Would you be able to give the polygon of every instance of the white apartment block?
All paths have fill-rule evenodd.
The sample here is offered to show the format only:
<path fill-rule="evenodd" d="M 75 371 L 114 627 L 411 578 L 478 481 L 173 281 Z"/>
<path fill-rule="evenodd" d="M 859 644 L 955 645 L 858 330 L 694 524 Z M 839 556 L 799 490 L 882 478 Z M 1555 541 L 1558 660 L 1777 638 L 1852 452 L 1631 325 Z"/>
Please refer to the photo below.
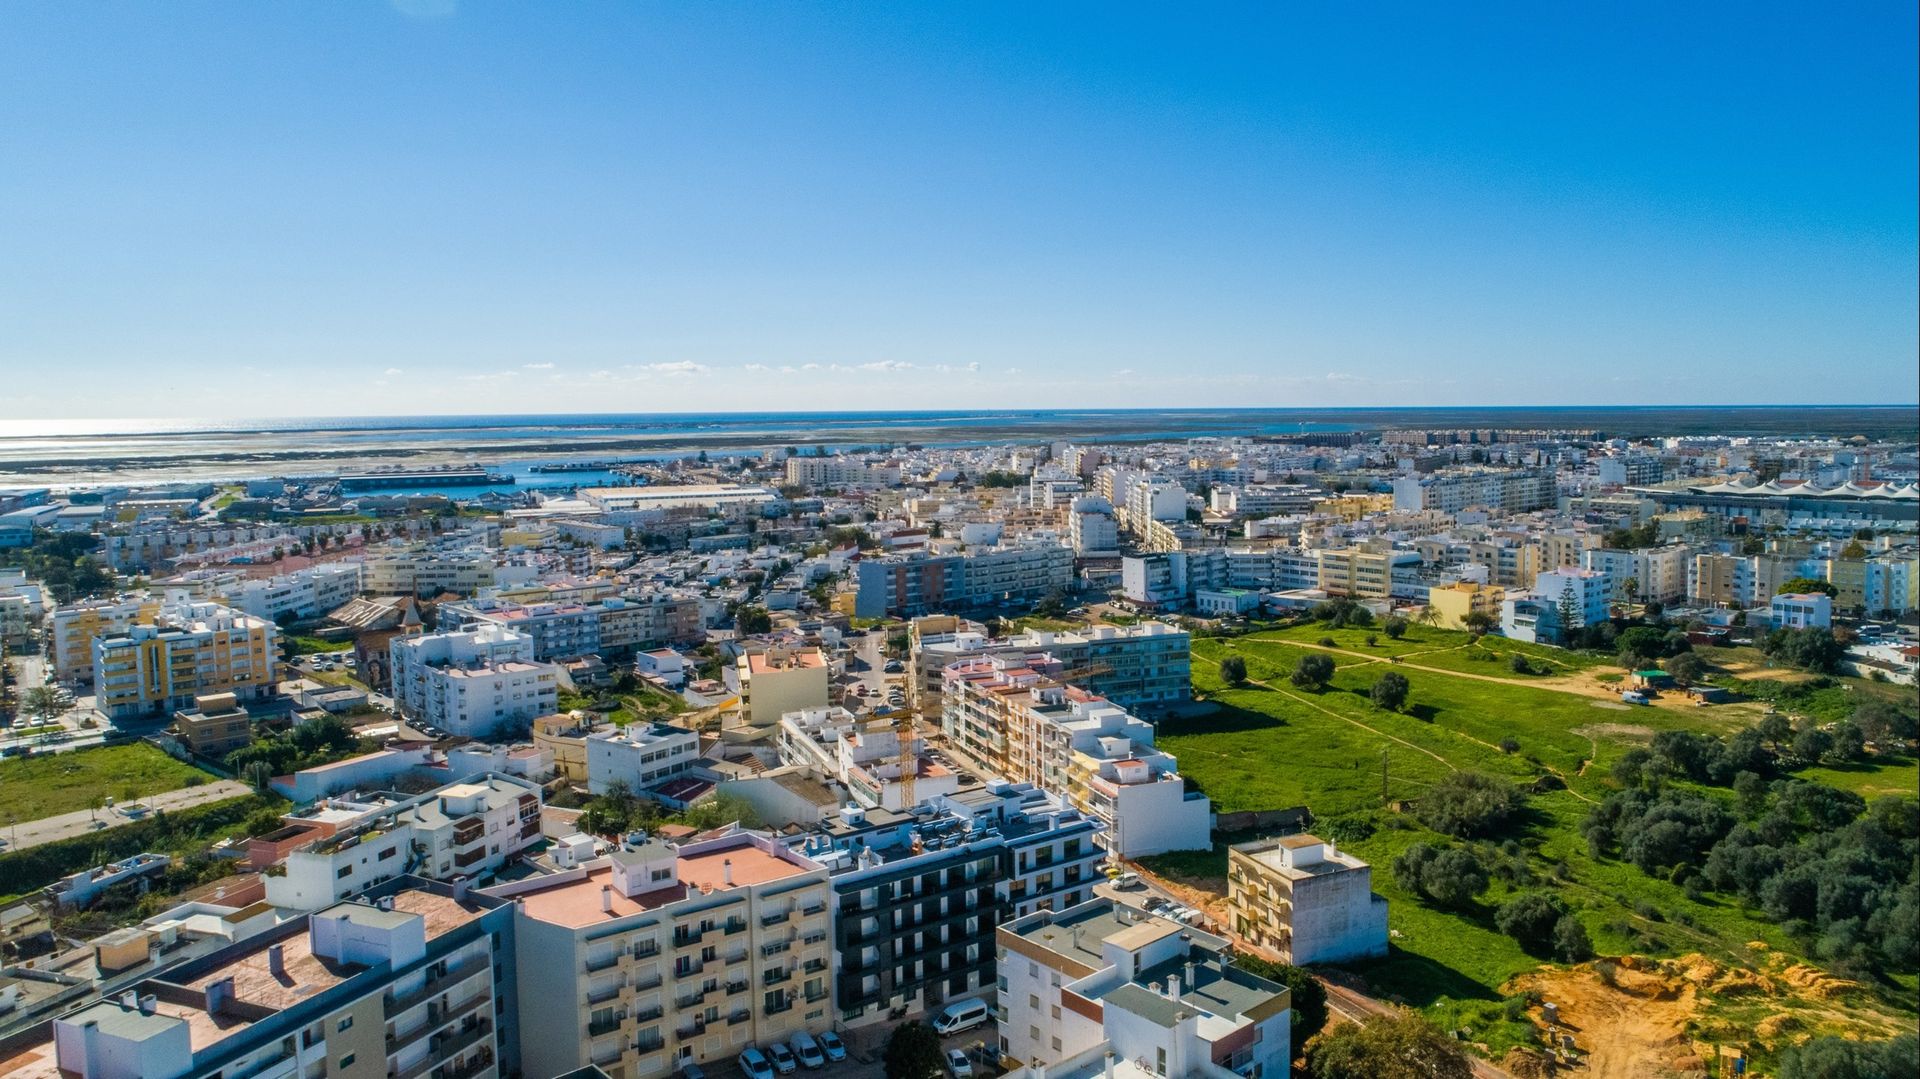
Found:
<path fill-rule="evenodd" d="M 1831 628 L 1833 599 L 1822 591 L 1804 594 L 1786 593 L 1772 596 L 1769 609 L 1769 624 L 1776 629 Z"/>
<path fill-rule="evenodd" d="M 1070 588 L 1073 582 L 1074 549 L 1054 542 L 1033 542 L 938 555 L 915 554 L 862 560 L 856 568 L 855 616 L 866 618 L 905 616 L 1005 602 L 1033 602 Z"/>
<path fill-rule="evenodd" d="M 1120 553 L 1118 525 L 1112 504 L 1099 496 L 1088 496 L 1073 500 L 1069 516 L 1069 537 L 1074 553 L 1081 558 L 1116 558 Z"/>
<path fill-rule="evenodd" d="M 1038 912 L 1006 923 L 996 930 L 998 977 L 995 999 L 1002 1058 L 1015 1062 L 1013 1075 L 1065 1079 L 1226 1076 L 1286 1079 L 1292 1055 L 1290 989 L 1235 967 L 1228 941 L 1102 898 L 1062 910 Z"/>
<path fill-rule="evenodd" d="M 1634 602 L 1643 597 L 1665 603 L 1677 601 L 1687 596 L 1689 571 L 1692 567 L 1693 550 L 1685 545 L 1673 544 L 1661 547 L 1630 550 L 1591 548 L 1582 551 L 1582 567 L 1606 575 L 1609 597 L 1616 602 Z M 1630 595 L 1629 582 L 1634 582 Z"/>
<path fill-rule="evenodd" d="M 793 850 L 755 834 L 738 832 L 676 846 L 657 839 L 644 840 L 574 869 L 489 888 L 485 894 L 514 902 L 520 1022 L 531 1033 L 522 1047 L 522 1074 L 557 1077 L 591 1065 L 631 1079 L 664 1079 L 689 1062 L 711 1069 L 745 1049 L 837 1026 L 831 1000 L 832 940 L 826 867 Z"/>
<path fill-rule="evenodd" d="M 502 724 L 519 725 L 557 710 L 559 667 L 533 660 L 533 638 L 497 625 L 484 625 L 475 629 L 395 638 L 390 643 L 392 694 L 405 717 L 458 735 L 485 736 Z"/>
<path fill-rule="evenodd" d="M 1076 687 L 1060 684 L 1041 671 L 1058 667 L 1048 656 L 1033 668 L 1013 659 L 975 659 L 951 665 L 945 672 L 941 727 L 949 740 L 1004 777 L 1052 792 L 1106 825 L 1108 844 L 1125 858 L 1210 846 L 1211 806 L 1205 795 L 1187 790 L 1175 758 L 1154 748 L 1154 728 L 1110 702 Z"/>
<path fill-rule="evenodd" d="M 584 738 L 589 790 L 596 795 L 605 794 L 617 784 L 636 794 L 683 774 L 695 766 L 700 758 L 698 732 L 668 724 L 635 722 L 626 726 L 591 733 Z"/>
<path fill-rule="evenodd" d="M 446 594 L 469 596 L 495 584 L 496 565 L 490 553 L 480 547 L 456 551 L 408 550 L 370 554 L 362 564 L 361 589 L 371 595 L 408 595 L 428 597 Z"/>
<path fill-rule="evenodd" d="M 497 904 L 452 897 L 430 885 L 404 888 L 370 903 L 344 903 L 263 931 L 133 981 L 119 980 L 119 992 L 54 1019 L 42 1044 L 24 1046 L 7 1061 L 16 1079 L 315 1079 L 498 1079 L 517 1055 L 513 1000 L 495 989 L 511 915 Z"/>
<path fill-rule="evenodd" d="M 1069 671 L 1075 684 L 1122 707 L 1134 710 L 1183 703 L 1191 698 L 1191 641 L 1189 633 L 1165 622 L 1147 621 L 1128 626 L 1099 625 L 1071 632 L 1030 631 L 995 639 L 976 629 L 961 629 L 948 634 L 913 635 L 909 696 L 916 707 L 929 712 L 937 707 L 945 668 L 966 658 L 1017 657 L 1047 653 Z"/>
<path fill-rule="evenodd" d="M 1236 935 L 1281 961 L 1299 965 L 1347 962 L 1388 953 L 1387 901 L 1372 891 L 1369 864 L 1312 835 L 1297 835 L 1232 846 L 1229 851 L 1228 902 L 1230 927 Z"/>
<path fill-rule="evenodd" d="M 244 579 L 222 589 L 223 602 L 246 613 L 269 620 L 278 620 L 282 615 L 303 618 L 314 617 L 336 609 L 354 599 L 361 592 L 362 563 L 344 561 L 317 565 L 264 579 Z"/>
<path fill-rule="evenodd" d="M 279 908 L 316 910 L 405 875 L 441 880 L 488 877 L 520 850 L 540 840 L 541 797 L 536 783 L 490 773 L 475 780 L 454 784 L 371 813 L 355 814 L 351 825 L 310 845 L 290 851 L 281 865 L 264 873 L 268 901 Z"/>
<path fill-rule="evenodd" d="M 1476 505 L 1498 513 L 1519 513 L 1553 506 L 1556 495 L 1554 477 L 1547 472 L 1500 470 L 1459 470 L 1420 475 L 1399 475 L 1393 481 L 1394 509 L 1398 511 L 1433 511 L 1452 515 Z"/>
<path fill-rule="evenodd" d="M 819 457 L 795 456 L 787 458 L 785 465 L 787 483 L 812 487 L 893 487 L 901 483 L 901 468 L 895 463 L 871 463 L 864 460 L 837 456 Z"/>
<path fill-rule="evenodd" d="M 1125 503 L 1128 526 L 1136 532 L 1144 531 L 1150 521 L 1183 521 L 1187 520 L 1188 492 L 1181 485 L 1165 480 L 1151 480 L 1131 485 L 1126 494 Z"/>

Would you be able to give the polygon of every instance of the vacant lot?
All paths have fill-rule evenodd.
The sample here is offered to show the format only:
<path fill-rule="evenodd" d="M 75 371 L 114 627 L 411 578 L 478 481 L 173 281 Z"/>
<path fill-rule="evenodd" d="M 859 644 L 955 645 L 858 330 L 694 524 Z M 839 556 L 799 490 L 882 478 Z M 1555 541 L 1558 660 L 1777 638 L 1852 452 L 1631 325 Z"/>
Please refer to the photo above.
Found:
<path fill-rule="evenodd" d="M 0 819 L 16 818 L 23 822 L 88 808 L 94 797 L 110 797 L 123 802 L 212 780 L 208 774 L 178 761 L 148 744 L 134 744 L 95 748 L 0 762 Z"/>
<path fill-rule="evenodd" d="M 1511 674 L 1505 662 L 1464 659 L 1464 635 L 1420 629 L 1430 650 L 1460 638 L 1451 651 L 1403 652 L 1400 664 L 1337 654 L 1333 684 L 1318 693 L 1292 687 L 1287 677 L 1325 632 L 1309 627 L 1254 637 L 1195 641 L 1194 685 L 1223 707 L 1208 718 L 1161 724 L 1159 744 L 1179 757 L 1182 772 L 1224 811 L 1308 806 L 1329 830 L 1353 834 L 1347 846 L 1374 864 L 1373 887 L 1391 901 L 1392 955 L 1362 970 L 1375 989 L 1426 1009 L 1446 1027 L 1467 1026 L 1497 1050 L 1528 1036 L 1530 1028 L 1501 1014 L 1502 985 L 1540 964 L 1494 926 L 1494 910 L 1517 890 L 1554 890 L 1577 912 L 1600 954 L 1705 954 L 1722 963 L 1741 964 L 1752 956 L 1748 941 L 1794 952 L 1798 946 L 1774 924 L 1716 896 L 1689 900 L 1683 889 L 1624 863 L 1592 857 L 1580 828 L 1589 810 L 1613 788 L 1606 772 L 1612 761 L 1664 729 L 1684 728 L 1722 734 L 1749 721 L 1748 709 L 1627 708 L 1609 700 L 1553 688 L 1554 679 Z M 1447 911 L 1424 904 L 1397 888 L 1390 866 L 1395 856 L 1413 842 L 1450 842 L 1384 805 L 1413 798 L 1453 769 L 1473 769 L 1528 783 L 1550 772 L 1567 786 L 1534 795 L 1525 824 L 1484 849 L 1516 867 L 1465 911 Z M 1809 777 L 1868 793 L 1916 782 L 1914 762 L 1904 760 L 1808 773 Z M 1412 689 L 1402 713 L 1380 711 L 1365 695 L 1375 679 L 1390 669 L 1406 676 Z M 1191 878 L 1224 877 L 1224 857 L 1218 852 L 1170 861 L 1159 868 Z M 1219 678 L 1218 661 L 1229 654 L 1245 658 L 1251 684 L 1229 688 Z M 1442 655 L 1460 657 L 1460 673 L 1417 668 Z M 1479 646 L 1504 653 L 1535 649 L 1500 641 Z M 1592 662 L 1566 656 L 1561 665 L 1592 672 Z"/>

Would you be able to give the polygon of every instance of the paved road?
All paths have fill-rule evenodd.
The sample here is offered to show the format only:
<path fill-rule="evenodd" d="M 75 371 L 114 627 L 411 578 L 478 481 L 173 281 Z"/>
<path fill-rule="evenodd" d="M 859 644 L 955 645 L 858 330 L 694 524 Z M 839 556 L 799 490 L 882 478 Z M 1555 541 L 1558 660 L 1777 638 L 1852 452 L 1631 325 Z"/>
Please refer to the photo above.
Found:
<path fill-rule="evenodd" d="M 94 812 L 82 810 L 6 827 L 0 834 L 7 850 L 23 849 L 128 823 L 134 819 L 127 816 L 117 807 Z M 252 792 L 250 786 L 236 781 L 223 780 L 196 787 L 190 787 L 142 798 L 140 802 L 152 809 L 176 810 L 241 796 Z"/>

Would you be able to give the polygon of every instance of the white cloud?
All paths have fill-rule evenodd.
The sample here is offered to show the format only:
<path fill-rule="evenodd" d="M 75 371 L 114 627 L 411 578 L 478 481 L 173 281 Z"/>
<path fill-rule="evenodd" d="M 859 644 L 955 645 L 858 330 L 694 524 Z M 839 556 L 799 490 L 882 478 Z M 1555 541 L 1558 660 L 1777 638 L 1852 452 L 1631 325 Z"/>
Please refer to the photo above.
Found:
<path fill-rule="evenodd" d="M 684 377 L 708 372 L 710 368 L 705 365 L 691 361 L 671 361 L 629 366 L 633 369 L 675 377 Z"/>
<path fill-rule="evenodd" d="M 1005 369 L 1007 374 L 1011 375 L 1020 373 L 1021 369 L 1016 366 Z"/>
<path fill-rule="evenodd" d="M 803 371 L 813 371 L 821 369 L 821 365 L 817 363 L 808 363 L 802 365 L 800 369 Z"/>
<path fill-rule="evenodd" d="M 1125 368 L 1116 372 L 1116 377 L 1128 377 L 1134 375 L 1134 370 L 1130 368 Z"/>
<path fill-rule="evenodd" d="M 978 372 L 980 368 L 980 363 L 976 360 L 965 365 L 965 369 L 969 372 Z"/>
<path fill-rule="evenodd" d="M 754 373 L 765 373 L 771 370 L 767 365 L 756 363 L 750 363 L 743 366 L 743 370 Z"/>
<path fill-rule="evenodd" d="M 385 370 L 384 375 L 389 377 L 403 374 L 402 369 L 395 367 L 390 367 Z"/>
<path fill-rule="evenodd" d="M 532 370 L 547 370 L 552 369 L 555 365 L 551 362 L 543 362 L 541 363 L 528 363 L 522 365 L 523 369 Z"/>
<path fill-rule="evenodd" d="M 503 382 L 516 378 L 518 373 L 514 371 L 502 371 L 502 372 L 475 374 L 459 376 L 460 381 L 485 383 L 494 382 Z"/>
<path fill-rule="evenodd" d="M 907 370 L 913 369 L 915 365 L 909 362 L 904 361 L 882 360 L 857 365 L 858 370 L 883 372 Z"/>

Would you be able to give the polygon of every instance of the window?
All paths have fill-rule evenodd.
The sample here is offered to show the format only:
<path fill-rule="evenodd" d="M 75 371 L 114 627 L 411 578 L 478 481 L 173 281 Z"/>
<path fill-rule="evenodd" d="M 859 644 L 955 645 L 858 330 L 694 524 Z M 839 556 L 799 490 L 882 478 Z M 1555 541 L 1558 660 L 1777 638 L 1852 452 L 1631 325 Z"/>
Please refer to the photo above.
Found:
<path fill-rule="evenodd" d="M 356 1058 L 356 1054 L 350 1053 L 340 1058 L 339 1063 L 339 1068 L 343 1070 L 352 1066 Z"/>
<path fill-rule="evenodd" d="M 349 1015 L 339 1019 L 336 1028 L 338 1032 L 344 1032 L 351 1028 L 353 1024 L 353 1016 Z"/>
<path fill-rule="evenodd" d="M 353 868 L 350 864 L 340 868 L 336 873 L 337 879 L 344 879 L 350 876 Z"/>

